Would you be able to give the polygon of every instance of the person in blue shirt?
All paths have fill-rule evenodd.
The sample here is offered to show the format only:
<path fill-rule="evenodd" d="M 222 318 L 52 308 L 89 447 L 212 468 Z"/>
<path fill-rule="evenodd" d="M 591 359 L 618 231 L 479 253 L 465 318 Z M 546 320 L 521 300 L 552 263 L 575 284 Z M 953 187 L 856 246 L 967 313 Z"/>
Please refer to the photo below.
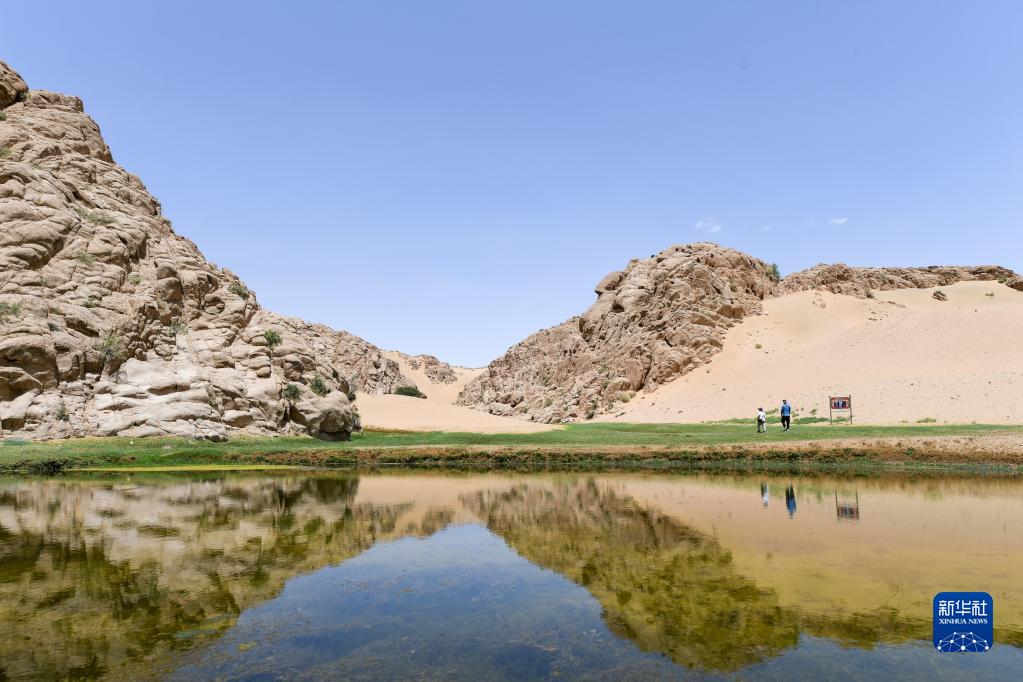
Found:
<path fill-rule="evenodd" d="M 784 431 L 788 431 L 791 423 L 791 405 L 784 399 L 780 409 L 781 421 Z"/>

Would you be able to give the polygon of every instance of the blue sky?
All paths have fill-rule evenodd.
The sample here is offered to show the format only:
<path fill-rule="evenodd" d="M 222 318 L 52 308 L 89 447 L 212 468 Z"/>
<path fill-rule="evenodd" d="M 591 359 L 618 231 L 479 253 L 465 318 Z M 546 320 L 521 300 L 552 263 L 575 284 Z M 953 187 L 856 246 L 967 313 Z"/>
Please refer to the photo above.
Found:
<path fill-rule="evenodd" d="M 484 364 L 527 335 L 581 312 L 595 299 L 591 287 L 606 273 L 677 243 L 710 239 L 779 264 L 784 273 L 836 260 L 858 265 L 1003 264 L 1023 272 L 1023 40 L 1023 2 L 674 2 L 374 0 L 363 2 L 55 2 L 4 3 L 0 53 L 34 88 L 77 93 L 100 125 L 117 161 L 142 178 L 182 234 L 194 240 L 209 259 L 238 273 L 271 309 L 349 330 L 379 345 L 469 365 Z"/>

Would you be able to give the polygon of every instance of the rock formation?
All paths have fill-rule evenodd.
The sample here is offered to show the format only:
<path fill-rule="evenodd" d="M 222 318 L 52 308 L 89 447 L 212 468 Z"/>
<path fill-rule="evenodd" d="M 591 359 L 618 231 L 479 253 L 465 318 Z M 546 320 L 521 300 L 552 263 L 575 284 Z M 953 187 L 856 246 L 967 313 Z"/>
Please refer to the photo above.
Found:
<path fill-rule="evenodd" d="M 351 399 L 353 377 L 364 391 L 387 392 L 408 380 L 374 346 L 349 334 L 273 314 L 259 307 L 255 295 L 232 273 L 207 262 L 193 243 L 177 234 L 141 181 L 116 164 L 98 128 L 77 97 L 28 89 L 21 77 L 0 61 L 0 414 L 3 430 L 39 438 L 84 435 L 175 435 L 219 440 L 238 430 L 258 434 L 297 432 L 333 439 L 345 439 L 360 423 Z"/>
<path fill-rule="evenodd" d="M 609 409 L 616 401 L 627 400 L 637 391 L 654 388 L 707 361 L 721 348 L 725 330 L 745 316 L 760 313 L 762 300 L 776 288 L 770 265 L 739 252 L 708 243 L 674 246 L 651 258 L 631 261 L 623 271 L 610 273 L 596 285 L 597 301 L 581 316 L 527 338 L 494 362 L 460 393 L 458 404 L 479 407 L 495 414 L 520 416 L 545 423 L 582 420 Z"/>
<path fill-rule="evenodd" d="M 626 402 L 638 391 L 650 391 L 710 361 L 721 348 L 725 331 L 748 315 L 759 315 L 763 298 L 816 288 L 859 297 L 871 297 L 873 291 L 944 286 L 968 280 L 1000 280 L 1011 286 L 1019 280 L 1011 270 L 995 266 L 904 268 L 853 268 L 843 264 L 820 265 L 777 281 L 770 265 L 744 254 L 708 242 L 672 247 L 648 259 L 631 261 L 624 271 L 610 273 L 595 286 L 597 301 L 581 316 L 535 334 L 510 349 L 488 367 L 460 393 L 457 403 L 501 415 L 509 415 L 547 423 L 583 420 L 610 410 L 619 401 Z"/>
<path fill-rule="evenodd" d="M 862 298 L 869 297 L 872 291 L 880 291 L 898 289 L 927 288 L 950 285 L 961 281 L 982 280 L 1006 280 L 1014 275 L 1013 271 L 997 266 L 975 266 L 969 267 L 947 266 L 933 266 L 921 268 L 877 268 L 851 267 L 844 264 L 821 265 L 786 276 L 778 289 L 779 294 L 814 289 L 826 290 L 838 294 L 850 295 Z"/>
<path fill-rule="evenodd" d="M 392 352 L 407 363 L 410 369 L 415 370 L 421 369 L 428 379 L 436 383 L 451 384 L 458 381 L 458 375 L 453 366 L 440 360 L 433 355 L 423 354 L 412 356 L 396 351 Z"/>

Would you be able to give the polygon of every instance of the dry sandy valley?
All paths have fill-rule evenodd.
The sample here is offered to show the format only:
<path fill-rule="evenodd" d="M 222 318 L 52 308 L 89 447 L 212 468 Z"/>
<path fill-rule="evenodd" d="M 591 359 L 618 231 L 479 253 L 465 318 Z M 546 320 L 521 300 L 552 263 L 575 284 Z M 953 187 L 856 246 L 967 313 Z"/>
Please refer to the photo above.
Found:
<path fill-rule="evenodd" d="M 787 398 L 801 415 L 828 416 L 828 395 L 852 395 L 855 419 L 864 423 L 894 423 L 929 418 L 951 422 L 1023 423 L 1023 354 L 1018 343 L 1023 336 L 1023 294 L 992 281 L 965 282 L 941 288 L 948 300 L 935 300 L 934 289 L 903 289 L 876 293 L 872 300 L 818 291 L 799 292 L 764 301 L 764 314 L 749 318 L 728 331 L 722 352 L 707 365 L 649 393 L 641 394 L 606 419 L 639 422 L 694 422 L 753 416 L 758 406 L 771 410 Z"/>

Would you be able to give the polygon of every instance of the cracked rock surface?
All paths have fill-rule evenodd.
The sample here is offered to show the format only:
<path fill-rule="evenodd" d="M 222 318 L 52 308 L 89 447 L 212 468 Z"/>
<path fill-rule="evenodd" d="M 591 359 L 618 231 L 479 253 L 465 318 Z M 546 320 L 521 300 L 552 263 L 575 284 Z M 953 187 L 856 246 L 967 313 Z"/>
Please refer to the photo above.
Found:
<path fill-rule="evenodd" d="M 360 426 L 357 410 L 349 398 L 356 383 L 358 391 L 385 392 L 409 382 L 378 348 L 351 334 L 275 314 L 260 307 L 255 296 L 234 273 L 207 262 L 194 243 L 176 233 L 140 179 L 117 165 L 95 122 L 85 113 L 80 98 L 29 88 L 18 74 L 0 61 L 0 415 L 4 432 L 40 438 L 98 435 L 143 436 L 172 435 L 223 440 L 233 433 L 304 433 L 329 439 L 345 439 Z"/>

